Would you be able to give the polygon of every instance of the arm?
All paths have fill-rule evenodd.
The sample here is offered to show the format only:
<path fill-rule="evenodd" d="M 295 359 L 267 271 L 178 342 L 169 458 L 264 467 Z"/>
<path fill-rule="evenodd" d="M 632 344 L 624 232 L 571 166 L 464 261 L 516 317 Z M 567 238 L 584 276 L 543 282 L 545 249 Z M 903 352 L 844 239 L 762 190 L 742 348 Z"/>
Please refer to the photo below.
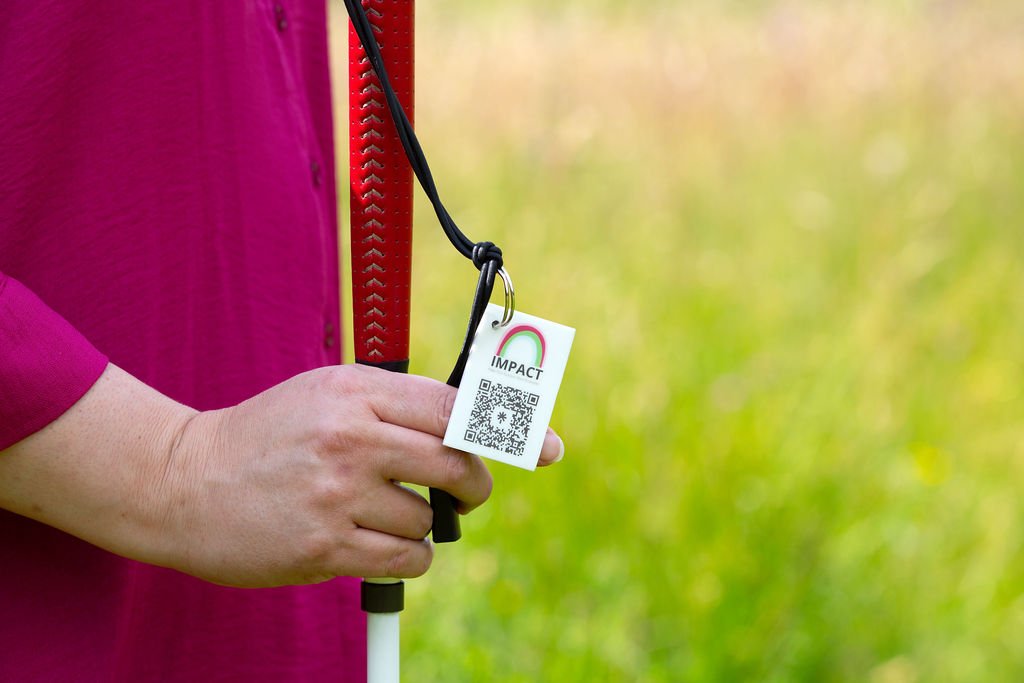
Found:
<path fill-rule="evenodd" d="M 61 529 L 126 557 L 174 568 L 217 583 L 240 586 L 262 586 L 317 582 L 339 575 L 419 576 L 429 568 L 433 547 L 423 539 L 431 525 L 431 508 L 420 495 L 394 483 L 401 481 L 442 488 L 460 500 L 465 513 L 488 498 L 492 479 L 481 460 L 440 444 L 456 390 L 433 380 L 355 366 L 324 368 L 299 375 L 231 409 L 198 413 L 167 398 L 111 364 L 85 396 L 53 424 L 0 452 L 0 506 Z M 559 456 L 561 444 L 552 431 L 545 442 L 543 460 L 547 465 Z"/>
<path fill-rule="evenodd" d="M 423 538 L 431 526 L 430 506 L 417 494 L 393 483 L 393 479 L 445 487 L 466 503 L 465 512 L 486 500 L 491 479 L 482 461 L 442 447 L 439 439 L 454 392 L 438 382 L 356 367 L 320 369 L 297 377 L 231 409 L 198 413 L 163 396 L 111 364 L 85 396 L 53 424 L 0 452 L 0 506 L 58 528 L 123 556 L 184 571 L 219 584 L 254 586 L 315 582 L 342 575 L 418 576 L 428 569 L 433 549 Z"/>
<path fill-rule="evenodd" d="M 54 422 L 0 452 L 0 507 L 54 526 L 114 552 L 148 562 L 168 564 L 167 552 L 159 543 L 163 522 L 157 501 L 162 467 L 166 467 L 176 435 L 195 412 L 157 393 L 111 363 L 83 397 Z"/>
<path fill-rule="evenodd" d="M 16 282 L 10 279 L 0 294 L 0 438 L 0 507 L 51 525 L 126 557 L 174 568 L 211 581 L 243 587 L 315 582 L 339 575 L 417 576 L 429 567 L 433 549 L 423 539 L 431 525 L 431 509 L 420 495 L 395 483 L 401 481 L 442 488 L 460 500 L 464 513 L 483 502 L 490 493 L 491 477 L 480 459 L 444 447 L 441 442 L 456 391 L 436 381 L 355 366 L 323 368 L 304 373 L 230 409 L 199 413 L 160 394 L 107 361 L 67 324 Z M 545 442 L 542 465 L 560 457 L 561 443 L 552 431 Z M 52 420 L 44 426 L 33 423 L 42 416 Z M 97 363 L 103 374 L 91 384 Z"/>

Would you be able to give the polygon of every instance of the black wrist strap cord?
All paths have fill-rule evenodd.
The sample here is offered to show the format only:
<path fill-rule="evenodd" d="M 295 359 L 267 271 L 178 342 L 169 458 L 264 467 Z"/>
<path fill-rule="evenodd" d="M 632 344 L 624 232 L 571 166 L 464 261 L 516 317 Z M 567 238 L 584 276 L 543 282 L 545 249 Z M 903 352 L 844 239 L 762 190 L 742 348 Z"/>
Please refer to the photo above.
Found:
<path fill-rule="evenodd" d="M 470 259 L 480 272 L 475 291 L 467 332 L 459 356 L 446 383 L 457 388 L 462 379 L 473 337 L 492 294 L 496 276 L 503 266 L 502 250 L 490 242 L 474 243 L 461 231 L 443 204 L 421 146 L 411 124 L 390 82 L 372 26 L 360 0 L 345 0 L 345 5 L 357 36 L 379 80 L 400 141 L 417 180 L 430 201 L 441 227 L 449 241 L 464 256 Z M 435 542 L 450 542 L 460 539 L 461 533 L 454 498 L 446 492 L 430 488 L 430 503 L 434 513 L 432 537 Z"/>

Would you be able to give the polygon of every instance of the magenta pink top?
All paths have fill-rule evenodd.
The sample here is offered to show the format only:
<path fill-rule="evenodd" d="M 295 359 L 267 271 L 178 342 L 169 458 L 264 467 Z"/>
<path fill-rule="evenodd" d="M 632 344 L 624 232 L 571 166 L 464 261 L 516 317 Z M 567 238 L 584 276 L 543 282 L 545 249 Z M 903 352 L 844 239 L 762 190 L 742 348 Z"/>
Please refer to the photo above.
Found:
<path fill-rule="evenodd" d="M 0 449 L 26 437 L 59 417 L 90 388 L 109 360 L 167 395 L 201 410 L 232 405 L 300 372 L 340 361 L 336 201 L 324 0 L 219 0 L 212 2 L 157 0 L 2 0 L 0 15 Z M 255 590 L 224 589 L 172 571 L 122 559 L 39 523 L 0 510 L 0 681 L 365 681 L 365 628 L 355 579 L 339 579 L 319 586 Z"/>

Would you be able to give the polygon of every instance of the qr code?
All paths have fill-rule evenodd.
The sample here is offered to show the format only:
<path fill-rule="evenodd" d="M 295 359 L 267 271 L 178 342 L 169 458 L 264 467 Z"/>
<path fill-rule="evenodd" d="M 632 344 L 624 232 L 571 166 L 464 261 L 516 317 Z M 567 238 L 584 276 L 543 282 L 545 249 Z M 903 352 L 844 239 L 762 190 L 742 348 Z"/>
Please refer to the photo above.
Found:
<path fill-rule="evenodd" d="M 492 448 L 514 456 L 523 456 L 534 412 L 539 402 L 539 395 L 507 386 L 491 380 L 482 379 L 474 399 L 465 436 L 466 441 Z"/>

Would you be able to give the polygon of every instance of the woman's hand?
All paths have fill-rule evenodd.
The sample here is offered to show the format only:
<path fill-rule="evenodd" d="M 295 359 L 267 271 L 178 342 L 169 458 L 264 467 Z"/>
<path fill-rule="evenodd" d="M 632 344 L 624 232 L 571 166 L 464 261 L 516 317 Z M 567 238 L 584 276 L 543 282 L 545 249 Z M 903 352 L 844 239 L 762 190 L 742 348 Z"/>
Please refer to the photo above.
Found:
<path fill-rule="evenodd" d="M 65 530 L 95 544 L 128 557 L 173 568 L 216 583 L 251 587 L 319 582 L 340 575 L 410 577 L 421 575 L 430 567 L 433 546 L 424 539 L 433 521 L 430 506 L 419 494 L 396 483 L 405 482 L 444 489 L 460 500 L 460 512 L 467 512 L 487 500 L 493 480 L 480 458 L 444 447 L 441 442 L 456 390 L 433 380 L 357 366 L 330 367 L 303 373 L 233 408 L 199 413 L 171 401 L 112 365 L 99 381 L 76 405 L 51 425 L 0 454 L 0 506 Z M 563 452 L 559 438 L 549 431 L 541 456 L 541 465 L 557 461 Z"/>

